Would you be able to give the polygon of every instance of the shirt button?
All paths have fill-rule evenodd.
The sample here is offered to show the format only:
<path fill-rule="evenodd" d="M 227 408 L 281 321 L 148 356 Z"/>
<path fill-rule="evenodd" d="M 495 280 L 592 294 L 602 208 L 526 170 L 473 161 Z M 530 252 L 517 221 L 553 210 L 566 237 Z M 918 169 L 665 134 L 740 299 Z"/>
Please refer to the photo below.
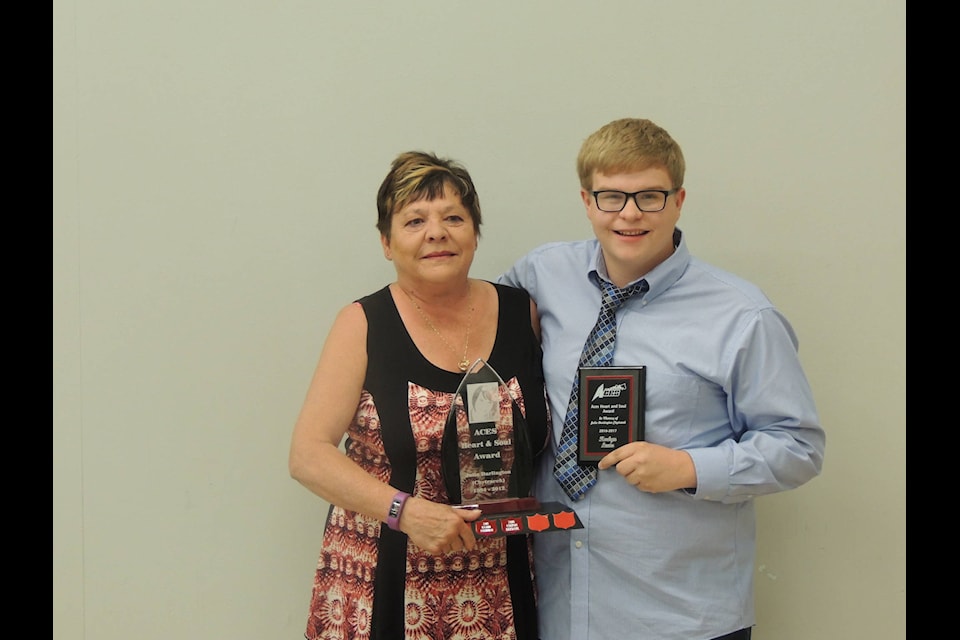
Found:
<path fill-rule="evenodd" d="M 575 543 L 575 547 L 579 549 L 580 548 L 582 548 L 583 544 L 583 542 L 579 540 L 578 539 Z"/>

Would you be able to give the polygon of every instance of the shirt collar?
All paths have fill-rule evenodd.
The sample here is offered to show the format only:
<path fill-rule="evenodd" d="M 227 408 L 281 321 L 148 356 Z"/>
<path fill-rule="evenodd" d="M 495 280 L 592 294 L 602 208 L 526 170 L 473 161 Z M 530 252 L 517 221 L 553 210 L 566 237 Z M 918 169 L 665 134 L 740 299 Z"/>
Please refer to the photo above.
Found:
<path fill-rule="evenodd" d="M 677 227 L 674 232 L 674 239 L 675 251 L 665 260 L 644 276 L 627 285 L 643 280 L 647 281 L 649 288 L 644 297 L 649 302 L 665 291 L 680 279 L 690 262 L 691 257 L 681 230 Z M 600 245 L 598 241 L 595 241 L 594 255 L 590 262 L 591 267 L 588 271 L 588 278 L 594 285 L 599 287 L 599 279 L 610 281 Z"/>

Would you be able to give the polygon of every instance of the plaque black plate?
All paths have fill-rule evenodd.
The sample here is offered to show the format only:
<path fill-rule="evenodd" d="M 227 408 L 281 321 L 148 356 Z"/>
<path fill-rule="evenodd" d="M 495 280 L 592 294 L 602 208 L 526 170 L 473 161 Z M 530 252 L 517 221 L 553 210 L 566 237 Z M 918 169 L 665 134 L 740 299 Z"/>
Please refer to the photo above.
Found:
<path fill-rule="evenodd" d="M 645 390 L 645 366 L 633 367 L 585 367 L 579 369 L 579 403 L 580 427 L 578 445 L 578 463 L 582 465 L 594 465 L 607 454 L 626 443 L 644 439 Z"/>

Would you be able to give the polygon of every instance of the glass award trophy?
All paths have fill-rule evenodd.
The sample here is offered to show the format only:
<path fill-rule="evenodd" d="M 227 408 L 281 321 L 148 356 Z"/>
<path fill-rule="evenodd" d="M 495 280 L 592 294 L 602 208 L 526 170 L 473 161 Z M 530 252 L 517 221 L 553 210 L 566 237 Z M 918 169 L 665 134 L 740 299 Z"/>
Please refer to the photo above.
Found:
<path fill-rule="evenodd" d="M 478 358 L 466 372 L 455 394 L 447 416 L 441 446 L 441 463 L 443 478 L 450 502 L 455 508 L 480 509 L 483 515 L 470 523 L 477 537 L 488 537 L 583 528 L 582 522 L 571 508 L 558 502 L 540 503 L 531 493 L 534 464 L 534 452 L 525 418 L 510 388 L 486 361 Z"/>
<path fill-rule="evenodd" d="M 456 392 L 447 417 L 441 449 L 443 476 L 449 498 L 454 505 L 479 508 L 486 514 L 501 513 L 536 509 L 540 504 L 530 493 L 533 468 L 533 452 L 525 419 L 509 388 L 491 366 L 482 359 L 477 359 L 466 372 Z"/>

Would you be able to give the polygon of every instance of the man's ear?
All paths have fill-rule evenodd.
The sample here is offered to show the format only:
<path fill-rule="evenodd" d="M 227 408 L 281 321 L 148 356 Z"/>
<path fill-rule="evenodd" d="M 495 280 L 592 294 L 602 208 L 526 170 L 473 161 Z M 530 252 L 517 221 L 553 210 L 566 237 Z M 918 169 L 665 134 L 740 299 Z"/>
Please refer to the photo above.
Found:
<path fill-rule="evenodd" d="M 592 195 L 591 192 L 584 189 L 580 189 L 580 195 L 584 205 L 588 212 L 591 204 Z"/>
<path fill-rule="evenodd" d="M 684 187 L 680 187 L 674 195 L 676 205 L 678 212 L 680 212 L 685 199 L 686 192 Z"/>

